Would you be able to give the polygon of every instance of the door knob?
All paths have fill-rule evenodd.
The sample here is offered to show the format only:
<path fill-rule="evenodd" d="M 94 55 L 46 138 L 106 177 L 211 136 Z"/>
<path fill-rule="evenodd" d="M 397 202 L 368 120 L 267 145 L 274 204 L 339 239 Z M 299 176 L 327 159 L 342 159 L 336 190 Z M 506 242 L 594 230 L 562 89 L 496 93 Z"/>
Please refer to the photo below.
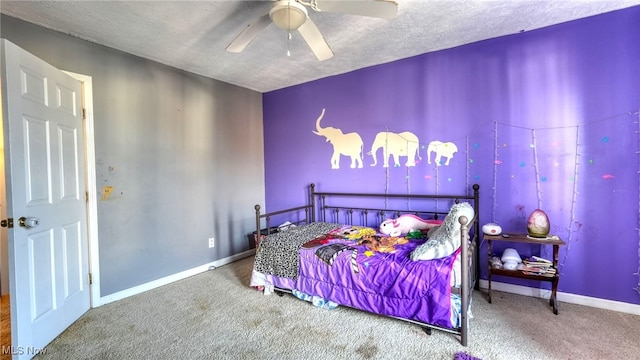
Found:
<path fill-rule="evenodd" d="M 39 219 L 35 217 L 22 217 L 18 219 L 19 226 L 27 228 L 27 229 L 37 227 L 39 224 Z"/>

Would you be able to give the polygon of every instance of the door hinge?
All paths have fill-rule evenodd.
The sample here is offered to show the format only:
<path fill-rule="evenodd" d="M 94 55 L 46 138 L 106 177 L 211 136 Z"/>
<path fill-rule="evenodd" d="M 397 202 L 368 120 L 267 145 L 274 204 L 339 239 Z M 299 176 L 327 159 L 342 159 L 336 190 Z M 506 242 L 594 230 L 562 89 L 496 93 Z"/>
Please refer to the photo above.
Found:
<path fill-rule="evenodd" d="M 0 221 L 0 226 L 2 227 L 13 228 L 14 226 L 14 219 L 12 218 L 7 218 L 9 219 L 4 219 Z"/>
<path fill-rule="evenodd" d="M 92 274 L 90 273 L 88 274 L 89 280 L 89 285 L 92 285 Z"/>
<path fill-rule="evenodd" d="M 89 201 L 89 195 L 88 191 L 85 191 L 85 202 L 88 203 Z"/>
<path fill-rule="evenodd" d="M 86 120 L 86 109 L 84 108 L 82 108 L 82 119 L 85 120 Z"/>

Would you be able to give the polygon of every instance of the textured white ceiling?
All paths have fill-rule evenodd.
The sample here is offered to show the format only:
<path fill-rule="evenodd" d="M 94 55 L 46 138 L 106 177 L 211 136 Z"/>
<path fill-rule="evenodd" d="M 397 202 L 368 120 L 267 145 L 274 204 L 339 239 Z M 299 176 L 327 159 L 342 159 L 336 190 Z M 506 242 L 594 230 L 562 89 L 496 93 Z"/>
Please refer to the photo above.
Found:
<path fill-rule="evenodd" d="M 400 0 L 396 19 L 388 20 L 333 13 L 323 13 L 310 11 L 309 15 L 316 24 L 335 53 L 333 58 L 320 63 L 296 31 L 290 41 L 286 32 L 271 24 L 241 54 L 227 53 L 224 48 L 251 22 L 268 11 L 272 1 L 7 1 L 1 0 L 0 10 L 3 14 L 181 69 L 258 91 L 266 92 L 403 58 L 486 39 L 530 30 L 597 14 L 638 5 L 640 0 Z M 286 55 L 288 49 L 292 56 Z"/>

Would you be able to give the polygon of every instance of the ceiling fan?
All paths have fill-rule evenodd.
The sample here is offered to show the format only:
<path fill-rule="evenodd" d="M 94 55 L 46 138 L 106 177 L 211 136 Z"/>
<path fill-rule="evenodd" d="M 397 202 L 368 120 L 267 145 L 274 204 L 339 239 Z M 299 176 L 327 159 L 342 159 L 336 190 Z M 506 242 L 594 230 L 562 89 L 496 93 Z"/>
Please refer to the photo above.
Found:
<path fill-rule="evenodd" d="M 331 58 L 334 54 L 317 27 L 308 14 L 307 7 L 319 12 L 330 12 L 389 19 L 396 17 L 398 4 L 392 0 L 361 0 L 357 1 L 315 0 L 304 1 L 300 0 L 279 0 L 274 2 L 268 13 L 261 16 L 252 23 L 233 40 L 225 49 L 229 52 L 238 53 L 243 51 L 257 36 L 264 29 L 273 22 L 279 28 L 289 32 L 297 29 L 317 58 L 321 61 Z"/>

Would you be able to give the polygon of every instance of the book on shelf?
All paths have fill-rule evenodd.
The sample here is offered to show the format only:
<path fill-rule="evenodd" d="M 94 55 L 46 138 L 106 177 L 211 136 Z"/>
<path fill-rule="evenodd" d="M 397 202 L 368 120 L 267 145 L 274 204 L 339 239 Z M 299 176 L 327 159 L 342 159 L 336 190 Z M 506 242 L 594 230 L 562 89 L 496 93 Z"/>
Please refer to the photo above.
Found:
<path fill-rule="evenodd" d="M 526 258 L 523 260 L 523 264 L 527 266 L 545 268 L 554 266 L 552 262 L 546 259 L 535 256 L 530 256 L 532 257 Z"/>
<path fill-rule="evenodd" d="M 551 277 L 555 276 L 556 272 L 556 269 L 550 266 L 548 267 L 542 267 L 523 265 L 521 269 L 520 269 L 523 273 L 527 275 L 531 275 L 546 276 Z"/>
<path fill-rule="evenodd" d="M 542 262 L 550 264 L 552 263 L 551 261 L 541 257 L 535 256 L 531 256 L 530 259 L 537 262 Z"/>

